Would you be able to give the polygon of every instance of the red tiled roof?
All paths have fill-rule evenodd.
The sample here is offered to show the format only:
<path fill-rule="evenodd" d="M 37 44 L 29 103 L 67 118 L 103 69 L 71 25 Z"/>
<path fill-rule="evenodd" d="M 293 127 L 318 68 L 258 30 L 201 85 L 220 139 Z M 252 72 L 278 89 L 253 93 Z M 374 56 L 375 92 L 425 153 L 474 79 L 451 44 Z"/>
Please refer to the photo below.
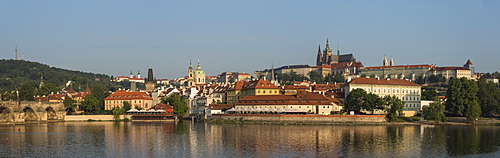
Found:
<path fill-rule="evenodd" d="M 388 85 L 399 85 L 416 86 L 420 86 L 420 85 L 409 81 L 404 79 L 398 79 L 380 78 L 369 78 L 359 77 L 361 78 L 356 78 L 349 82 L 349 84 L 369 84 Z"/>
<path fill-rule="evenodd" d="M 238 75 L 249 75 L 251 74 L 245 73 L 238 73 Z"/>
<path fill-rule="evenodd" d="M 323 65 L 319 66 L 312 66 L 312 68 L 330 68 L 333 66 L 327 65 Z"/>
<path fill-rule="evenodd" d="M 67 93 L 76 93 L 76 91 L 74 90 L 72 86 L 71 85 Z"/>
<path fill-rule="evenodd" d="M 152 100 L 152 96 L 151 98 L 147 93 L 143 92 L 128 92 L 124 90 L 120 90 L 115 92 L 103 100 L 122 100 L 137 99 Z"/>
<path fill-rule="evenodd" d="M 473 65 L 471 61 L 470 60 L 469 58 L 468 61 L 467 60 L 466 65 Z"/>
<path fill-rule="evenodd" d="M 416 68 L 423 67 L 432 68 L 436 66 L 430 65 L 399 65 L 397 66 L 386 66 L 370 67 L 365 67 L 365 69 L 378 69 L 393 68 Z"/>
<path fill-rule="evenodd" d="M 37 101 L 44 102 L 48 102 L 49 101 L 48 96 L 44 97 L 35 97 L 33 98 Z"/>
<path fill-rule="evenodd" d="M 164 109 L 162 110 L 170 109 L 174 109 L 174 107 L 172 105 L 161 103 L 157 104 L 151 108 L 157 110 Z"/>
<path fill-rule="evenodd" d="M 63 100 L 64 95 L 60 94 L 49 94 L 48 96 L 48 100 Z"/>
<path fill-rule="evenodd" d="M 332 69 L 333 68 L 338 68 L 336 69 L 343 68 L 358 67 L 364 67 L 362 63 L 360 62 L 345 62 L 341 63 L 335 63 L 330 65 Z"/>
<path fill-rule="evenodd" d="M 320 94 L 316 93 L 308 93 L 303 97 L 305 98 L 299 98 L 298 99 L 296 95 L 250 95 L 240 99 L 236 105 L 331 105 L 332 101 L 335 101 L 333 100 L 328 98 Z"/>
<path fill-rule="evenodd" d="M 235 106 L 231 104 L 209 104 L 209 108 L 212 110 L 221 110 L 225 108 L 228 109 L 230 109 Z"/>
<path fill-rule="evenodd" d="M 259 80 L 246 82 L 245 83 L 243 86 L 243 89 L 277 89 L 279 88 L 268 80 L 260 79 Z"/>
<path fill-rule="evenodd" d="M 449 70 L 469 70 L 465 67 L 436 67 L 432 69 L 438 71 Z"/>

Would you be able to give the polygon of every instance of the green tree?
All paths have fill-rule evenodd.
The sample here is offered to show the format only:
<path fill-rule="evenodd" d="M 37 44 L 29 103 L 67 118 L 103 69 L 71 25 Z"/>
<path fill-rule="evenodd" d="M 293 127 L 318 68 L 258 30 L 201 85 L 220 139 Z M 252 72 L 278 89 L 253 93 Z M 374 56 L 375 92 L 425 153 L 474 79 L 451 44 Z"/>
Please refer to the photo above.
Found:
<path fill-rule="evenodd" d="M 351 91 L 350 91 L 348 95 L 345 100 L 346 101 L 347 109 L 349 110 L 353 110 L 357 112 L 359 112 L 363 107 L 364 109 L 365 101 L 366 101 L 365 99 L 367 95 L 367 92 L 362 89 L 355 89 Z"/>
<path fill-rule="evenodd" d="M 124 114 L 125 110 L 125 109 L 118 106 L 116 106 L 112 108 L 113 118 L 115 121 L 120 120 L 120 116 Z"/>
<path fill-rule="evenodd" d="M 34 101 L 34 87 L 28 84 L 23 84 L 21 87 L 20 91 L 19 89 L 19 99 L 22 101 Z"/>
<path fill-rule="evenodd" d="M 422 114 L 425 120 L 433 120 L 437 123 L 442 122 L 446 122 L 447 120 L 447 119 L 444 114 L 445 106 L 439 99 L 435 99 L 432 103 L 429 104 L 429 106 L 424 106 L 422 110 Z"/>
<path fill-rule="evenodd" d="M 363 108 L 364 109 L 368 111 L 371 111 L 372 114 L 374 114 L 374 111 L 377 110 L 383 110 L 384 108 L 382 104 L 381 98 L 377 95 L 372 93 L 369 93 L 364 97 Z"/>
<path fill-rule="evenodd" d="M 477 83 L 479 89 L 477 95 L 481 109 L 482 113 L 482 116 L 487 117 L 491 117 L 498 113 L 500 113 L 500 106 L 499 102 L 500 96 L 500 91 L 496 86 L 495 84 L 486 82 L 485 78 L 481 78 Z"/>
<path fill-rule="evenodd" d="M 395 96 L 386 96 L 383 98 L 387 113 L 387 117 L 389 118 L 389 121 L 393 122 L 397 120 L 397 117 L 401 115 L 405 104 L 405 102 Z"/>
<path fill-rule="evenodd" d="M 421 74 L 415 81 L 415 83 L 420 84 L 424 84 L 425 83 L 425 79 Z"/>
<path fill-rule="evenodd" d="M 428 82 L 431 83 L 438 83 L 439 81 L 438 77 L 437 76 L 432 74 L 432 76 L 431 74 L 428 78 Z"/>
<path fill-rule="evenodd" d="M 132 106 L 128 101 L 124 101 L 123 104 L 123 109 L 126 111 L 130 110 Z"/>
<path fill-rule="evenodd" d="M 335 79 L 332 81 L 337 82 L 344 83 L 346 81 L 343 75 L 341 74 L 343 73 L 337 73 L 335 74 L 333 79 Z"/>
<path fill-rule="evenodd" d="M 312 82 L 321 83 L 323 82 L 323 76 L 319 73 L 316 71 L 310 71 L 308 74 L 310 79 Z"/>
<path fill-rule="evenodd" d="M 173 106 L 174 108 L 174 113 L 177 114 L 182 117 L 185 115 L 188 109 L 187 105 L 185 101 L 180 95 L 176 94 L 173 94 L 167 97 L 162 99 L 162 103 L 169 104 Z"/>
<path fill-rule="evenodd" d="M 81 102 L 82 107 L 83 107 L 85 112 L 93 113 L 96 114 L 101 112 L 102 110 L 103 109 L 99 106 L 99 102 L 98 100 L 93 93 L 90 94 L 86 95 L 84 101 Z"/>
<path fill-rule="evenodd" d="M 94 86 L 91 90 L 91 91 L 93 95 L 96 99 L 97 100 L 97 104 L 96 108 L 100 109 L 104 109 L 104 99 L 110 95 L 109 93 L 105 93 L 105 91 L 102 85 L 94 85 Z"/>
<path fill-rule="evenodd" d="M 59 92 L 60 90 L 55 84 L 51 83 L 46 83 L 48 84 L 45 84 L 41 87 L 40 88 L 36 93 L 36 95 L 42 96 L 46 96 L 50 94 Z"/>
<path fill-rule="evenodd" d="M 437 89 L 432 89 L 428 90 L 423 90 L 421 94 L 421 99 L 424 100 L 434 100 L 438 98 L 438 94 L 436 90 Z"/>
<path fill-rule="evenodd" d="M 458 78 L 450 80 L 450 85 L 447 92 L 447 97 L 448 99 L 446 103 L 446 109 L 450 111 L 455 115 L 462 116 L 466 116 L 467 118 L 471 118 L 475 119 L 475 115 L 479 110 L 479 114 L 481 114 L 481 110 L 478 103 L 478 99 L 477 94 L 479 89 L 477 83 L 473 81 L 466 78 Z"/>
<path fill-rule="evenodd" d="M 135 106 L 135 109 L 140 110 L 142 110 L 142 107 L 139 106 Z"/>
<path fill-rule="evenodd" d="M 76 110 L 77 105 L 75 103 L 77 102 L 75 101 L 69 96 L 65 96 L 64 99 L 63 103 L 66 109 L 67 113 L 75 112 Z"/>
<path fill-rule="evenodd" d="M 465 115 L 466 117 L 466 119 L 471 120 L 476 120 L 480 117 L 481 113 L 481 109 L 478 102 L 477 101 L 477 100 L 473 101 L 469 104 L 469 105 Z"/>

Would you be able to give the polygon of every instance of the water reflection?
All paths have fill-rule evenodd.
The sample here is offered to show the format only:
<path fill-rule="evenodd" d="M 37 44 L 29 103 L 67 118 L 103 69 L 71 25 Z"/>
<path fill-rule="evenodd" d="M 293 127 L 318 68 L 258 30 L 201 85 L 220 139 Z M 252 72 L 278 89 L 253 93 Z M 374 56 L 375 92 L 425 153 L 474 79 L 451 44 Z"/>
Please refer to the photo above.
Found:
<path fill-rule="evenodd" d="M 435 157 L 464 156 L 490 154 L 494 155 L 499 153 L 500 139 L 498 126 L 437 126 L 421 125 L 415 126 L 399 125 L 377 126 L 340 126 L 324 125 L 320 126 L 310 125 L 297 126 L 281 125 L 233 124 L 194 123 L 188 121 L 176 123 L 148 123 L 126 122 L 69 122 L 42 124 L 31 124 L 16 126 L 0 126 L 0 141 L 9 138 L 8 142 L 0 143 L 0 157 L 63 157 L 74 156 L 97 157 Z"/>

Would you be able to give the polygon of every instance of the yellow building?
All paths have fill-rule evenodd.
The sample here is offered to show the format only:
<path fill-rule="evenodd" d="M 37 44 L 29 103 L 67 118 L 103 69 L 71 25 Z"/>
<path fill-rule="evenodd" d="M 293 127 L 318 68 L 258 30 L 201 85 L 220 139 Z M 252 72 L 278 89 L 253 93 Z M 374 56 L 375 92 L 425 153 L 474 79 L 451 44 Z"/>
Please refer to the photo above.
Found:
<path fill-rule="evenodd" d="M 148 95 L 147 93 L 143 92 L 130 92 L 123 90 L 118 90 L 106 98 L 104 99 L 105 105 L 105 110 L 111 110 L 115 107 L 117 106 L 122 107 L 124 102 L 128 102 L 131 104 L 131 108 L 139 107 L 143 109 L 148 109 L 152 107 L 153 105 L 153 98 Z"/>
<path fill-rule="evenodd" d="M 226 91 L 227 101 L 228 104 L 235 104 L 239 101 L 238 100 L 246 96 L 253 95 L 279 95 L 280 93 L 280 88 L 275 85 L 268 80 L 262 79 L 258 79 L 260 80 L 248 81 L 238 81 L 236 82 Z"/>
<path fill-rule="evenodd" d="M 349 92 L 355 89 L 363 89 L 368 93 L 372 93 L 378 95 L 379 97 L 390 96 L 395 96 L 405 102 L 405 105 L 403 111 L 411 111 L 420 112 L 421 106 L 421 85 L 402 79 L 380 78 L 366 78 L 362 77 L 360 78 L 356 78 L 349 82 L 346 87 L 346 96 L 348 96 Z"/>

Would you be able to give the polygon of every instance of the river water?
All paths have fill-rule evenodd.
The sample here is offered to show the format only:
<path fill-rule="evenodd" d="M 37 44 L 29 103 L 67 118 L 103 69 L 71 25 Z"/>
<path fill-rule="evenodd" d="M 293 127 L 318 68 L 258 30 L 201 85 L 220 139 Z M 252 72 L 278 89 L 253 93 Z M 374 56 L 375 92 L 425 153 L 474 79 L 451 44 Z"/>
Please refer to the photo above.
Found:
<path fill-rule="evenodd" d="M 203 123 L 185 121 L 176 123 L 103 122 L 63 122 L 43 124 L 31 124 L 11 126 L 0 126 L 0 157 L 496 157 L 500 156 L 500 126 L 464 126 L 454 125 L 442 126 L 420 125 L 379 125 L 375 126 L 353 125 L 340 126 L 336 125 L 275 125 Z"/>

